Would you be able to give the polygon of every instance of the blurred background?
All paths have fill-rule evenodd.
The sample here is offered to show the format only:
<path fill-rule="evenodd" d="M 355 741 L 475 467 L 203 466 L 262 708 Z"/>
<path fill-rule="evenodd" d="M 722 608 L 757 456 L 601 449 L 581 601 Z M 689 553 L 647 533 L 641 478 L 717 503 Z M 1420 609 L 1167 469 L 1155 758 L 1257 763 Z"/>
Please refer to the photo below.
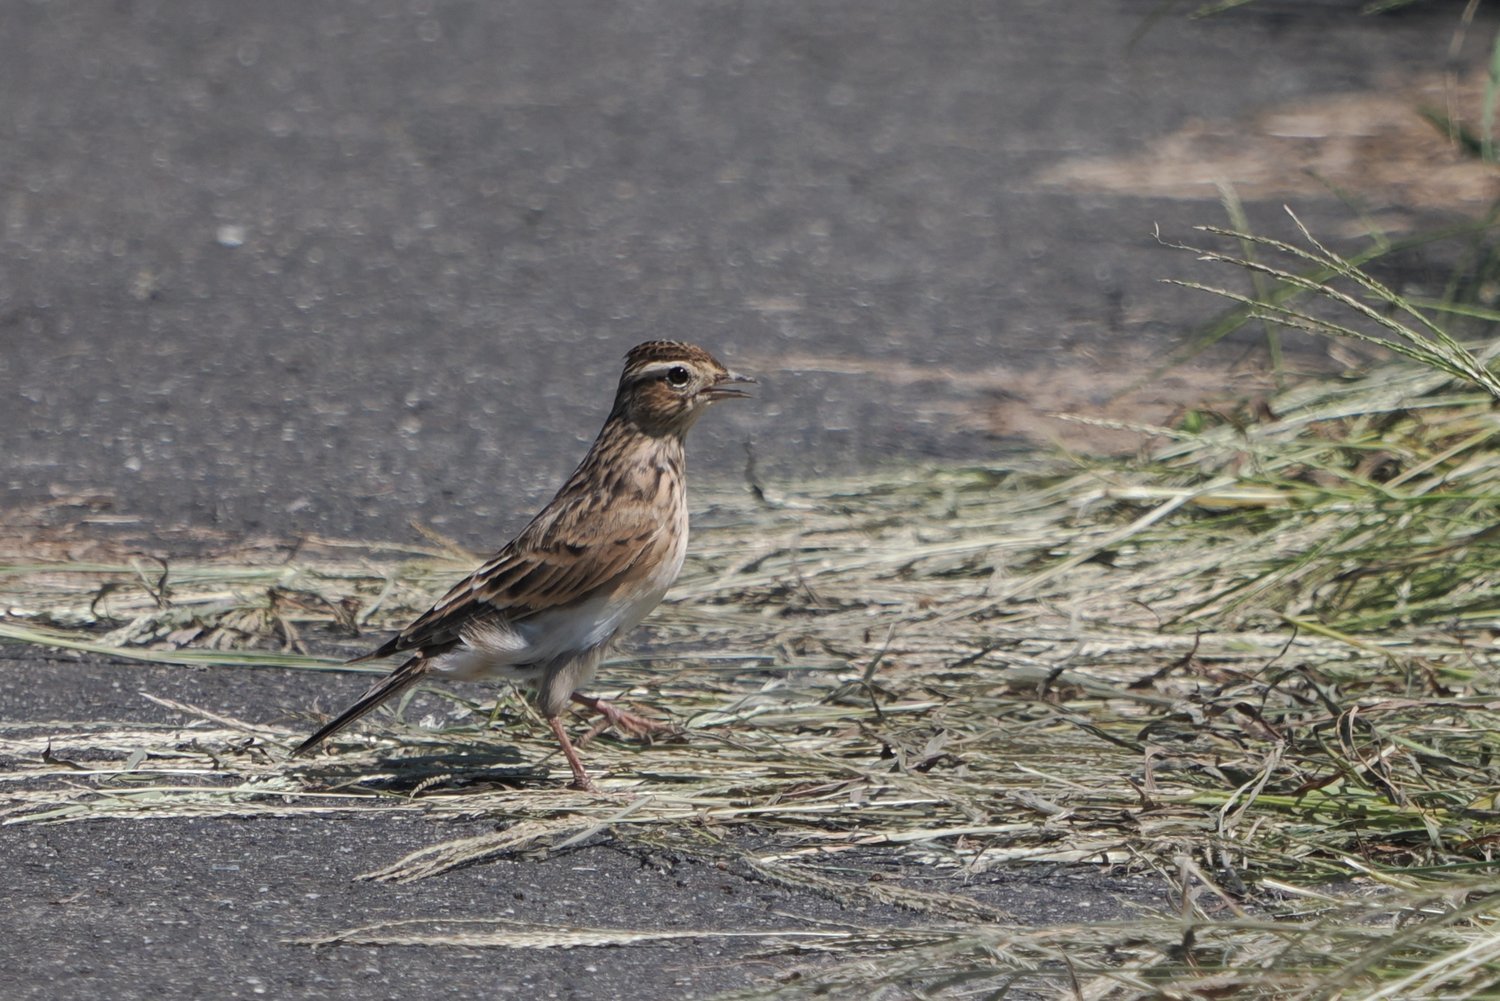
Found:
<path fill-rule="evenodd" d="M 1443 133 L 1460 107 L 1477 106 L 1497 20 L 1471 3 L 1419 2 L 1373 16 L 1351 2 L 1258 2 L 1206 19 L 1159 0 L 755 3 L 159 2 L 80 4 L 28 0 L 6 6 L 0 54 L 0 499 L 11 508 L 75 494 L 157 523 L 252 533 L 406 536 L 413 517 L 480 549 L 508 536 L 576 463 L 606 413 L 624 350 L 657 336 L 695 341 L 763 380 L 756 403 L 723 408 L 694 432 L 694 477 L 738 478 L 750 445 L 764 474 L 798 479 L 921 460 L 985 458 L 1052 436 L 1039 412 L 1103 407 L 1222 307 L 1157 279 L 1194 275 L 1194 258 L 1155 239 L 1191 240 L 1193 224 L 1226 224 L 1225 190 L 1242 199 L 1255 225 L 1286 235 L 1285 203 L 1330 241 L 1408 234 L 1482 217 L 1495 194 L 1493 170 Z M 1161 421 L 1202 393 L 1255 387 L 1268 366 L 1257 341 L 1243 338 L 1200 370 L 1157 379 L 1122 412 Z M 1398 260 L 1403 290 L 1440 292 L 1452 273 L 1451 252 L 1417 247 Z M 1325 368 L 1342 362 L 1293 345 L 1288 365 Z"/>

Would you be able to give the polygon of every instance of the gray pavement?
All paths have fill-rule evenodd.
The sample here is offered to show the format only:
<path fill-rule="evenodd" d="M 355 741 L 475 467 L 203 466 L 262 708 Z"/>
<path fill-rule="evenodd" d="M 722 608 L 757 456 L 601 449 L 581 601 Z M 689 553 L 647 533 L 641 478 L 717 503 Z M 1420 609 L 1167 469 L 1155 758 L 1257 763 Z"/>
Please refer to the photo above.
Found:
<path fill-rule="evenodd" d="M 414 518 L 481 550 L 503 541 L 573 466 L 602 418 L 623 351 L 646 337 L 693 339 L 764 379 L 757 404 L 726 409 L 694 432 L 694 476 L 733 479 L 751 442 L 767 475 L 809 477 L 889 463 L 982 457 L 1017 446 L 983 416 L 1028 371 L 1096 371 L 1165 347 L 1213 307 L 1155 280 L 1193 267 L 1150 235 L 1223 219 L 1212 193 L 1064 189 L 1040 179 L 1060 161 L 1139 155 L 1192 122 L 1243 123 L 1264 109 L 1442 75 L 1462 4 L 1420 3 L 1396 15 L 1361 19 L 1354 3 L 1259 3 L 1224 18 L 1191 21 L 1153 0 L 1012 0 L 1002 3 L 305 3 L 246 3 L 10 3 L 0 22 L 0 512 L 52 496 L 90 491 L 150 527 L 199 526 L 227 534 L 411 539 Z M 496 862 L 401 888 L 351 878 L 407 850 L 486 826 L 361 815 L 358 820 L 102 822 L 0 830 L 11 867 L 0 922 L 0 997 L 699 997 L 754 982 L 778 968 L 748 947 L 706 943 L 553 953 L 290 947 L 283 939 L 383 918 L 440 913 L 632 924 L 648 898 L 662 920 L 744 925 L 773 917 L 891 924 L 921 920 L 893 909 L 858 913 L 691 860 L 647 861 L 607 841 L 556 857 Z M 153 716 L 140 689 L 267 721 L 307 705 L 331 683 L 308 674 L 130 666 L 0 647 L 0 721 Z M 965 888 L 1035 922 L 1123 912 L 1115 897 L 1156 901 L 1159 886 L 1090 873 L 1017 870 Z M 1298 201 L 1305 217 L 1332 225 L 1349 213 L 1327 194 Z M 1472 30 L 1461 65 L 1495 34 L 1492 20 Z M 1279 198 L 1251 201 L 1255 219 L 1275 220 Z"/>

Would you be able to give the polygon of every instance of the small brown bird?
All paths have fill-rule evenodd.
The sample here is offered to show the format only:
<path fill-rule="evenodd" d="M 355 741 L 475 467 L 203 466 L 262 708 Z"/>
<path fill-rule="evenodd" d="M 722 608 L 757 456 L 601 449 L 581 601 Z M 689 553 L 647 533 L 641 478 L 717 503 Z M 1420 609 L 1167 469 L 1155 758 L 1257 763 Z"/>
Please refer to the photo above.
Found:
<path fill-rule="evenodd" d="M 571 700 L 601 714 L 610 723 L 639 734 L 662 727 L 577 690 L 589 682 L 608 645 L 621 633 L 635 626 L 658 604 L 681 570 L 688 541 L 684 440 L 687 431 L 713 402 L 748 395 L 733 385 L 755 381 L 730 371 L 704 349 L 681 342 L 651 341 L 637 345 L 628 354 L 613 406 L 588 454 L 556 495 L 518 536 L 397 635 L 352 663 L 408 652 L 411 657 L 363 694 L 350 708 L 317 731 L 293 752 L 300 756 L 401 691 L 431 675 L 454 679 L 505 678 L 535 686 L 538 703 L 571 767 L 574 789 L 594 788 L 559 718 Z"/>

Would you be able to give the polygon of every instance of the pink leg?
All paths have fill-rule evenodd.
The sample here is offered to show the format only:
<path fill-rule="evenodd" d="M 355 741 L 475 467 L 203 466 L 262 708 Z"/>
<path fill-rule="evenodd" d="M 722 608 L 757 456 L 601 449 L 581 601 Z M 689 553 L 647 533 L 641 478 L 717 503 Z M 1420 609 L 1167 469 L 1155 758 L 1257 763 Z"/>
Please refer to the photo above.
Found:
<path fill-rule="evenodd" d="M 605 721 L 590 732 L 588 739 L 605 728 L 612 726 L 632 736 L 644 739 L 656 734 L 677 732 L 676 728 L 621 709 L 603 699 L 574 692 L 570 697 L 573 701 L 599 714 Z"/>
<path fill-rule="evenodd" d="M 583 766 L 581 760 L 568 737 L 560 719 L 556 717 L 549 717 L 548 722 L 570 767 L 574 779 L 570 787 L 581 791 L 598 792 L 597 788 Z"/>

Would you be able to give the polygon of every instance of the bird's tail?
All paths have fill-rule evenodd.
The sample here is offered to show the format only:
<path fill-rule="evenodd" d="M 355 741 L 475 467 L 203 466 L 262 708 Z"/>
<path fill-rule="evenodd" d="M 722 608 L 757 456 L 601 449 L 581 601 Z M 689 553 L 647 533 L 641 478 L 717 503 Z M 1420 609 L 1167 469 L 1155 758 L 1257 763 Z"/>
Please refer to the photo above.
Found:
<path fill-rule="evenodd" d="M 334 734 L 344 729 L 390 698 L 420 681 L 428 672 L 427 659 L 416 655 L 367 690 L 350 708 L 322 727 L 299 745 L 293 752 L 293 756 L 301 756 Z"/>

